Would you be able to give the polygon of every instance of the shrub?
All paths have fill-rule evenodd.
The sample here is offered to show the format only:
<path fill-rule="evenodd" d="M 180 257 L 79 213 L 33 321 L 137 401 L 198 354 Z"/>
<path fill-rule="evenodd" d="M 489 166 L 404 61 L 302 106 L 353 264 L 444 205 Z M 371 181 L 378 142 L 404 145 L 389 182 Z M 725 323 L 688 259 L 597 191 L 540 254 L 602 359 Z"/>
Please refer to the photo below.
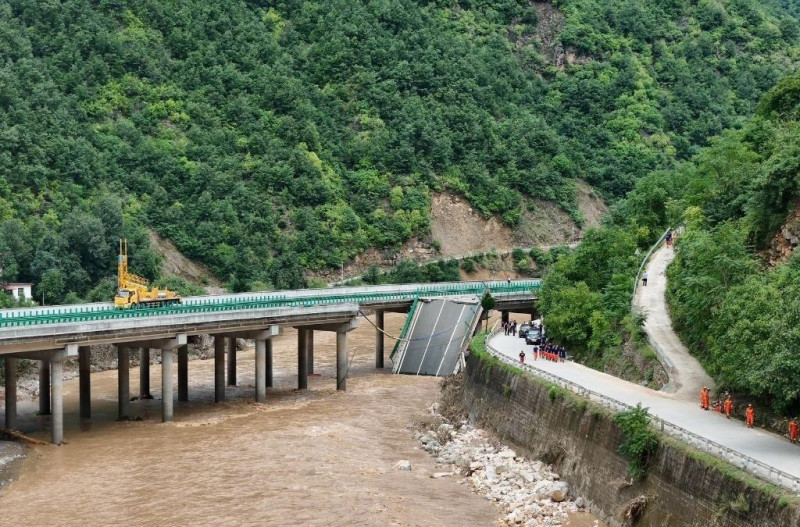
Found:
<path fill-rule="evenodd" d="M 658 447 L 659 442 L 656 434 L 650 427 L 650 420 L 647 408 L 642 408 L 640 403 L 636 408 L 619 413 L 613 419 L 624 435 L 625 439 L 619 448 L 619 452 L 629 459 L 628 472 L 636 479 L 642 479 L 645 475 L 652 455 Z"/>

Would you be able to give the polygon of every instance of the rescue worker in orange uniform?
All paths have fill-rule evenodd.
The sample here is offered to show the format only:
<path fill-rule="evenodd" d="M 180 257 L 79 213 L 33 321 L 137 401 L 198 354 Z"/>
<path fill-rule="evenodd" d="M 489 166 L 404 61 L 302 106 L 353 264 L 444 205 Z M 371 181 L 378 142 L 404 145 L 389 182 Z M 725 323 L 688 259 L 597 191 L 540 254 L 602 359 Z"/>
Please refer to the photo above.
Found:
<path fill-rule="evenodd" d="M 789 423 L 788 429 L 789 433 L 789 438 L 792 443 L 797 443 L 800 432 L 800 426 L 798 426 L 797 418 L 795 416 Z"/>
<path fill-rule="evenodd" d="M 700 398 L 701 396 L 701 408 L 705 410 L 709 409 L 709 398 L 710 393 L 708 387 L 704 387 L 702 388 Z"/>
<path fill-rule="evenodd" d="M 754 421 L 755 415 L 755 411 L 751 404 L 748 404 L 748 406 L 746 410 L 746 424 L 747 428 L 753 428 Z"/>
<path fill-rule="evenodd" d="M 724 403 L 724 408 L 726 416 L 729 420 L 731 418 L 731 414 L 733 409 L 733 404 L 730 395 L 728 395 Z"/>

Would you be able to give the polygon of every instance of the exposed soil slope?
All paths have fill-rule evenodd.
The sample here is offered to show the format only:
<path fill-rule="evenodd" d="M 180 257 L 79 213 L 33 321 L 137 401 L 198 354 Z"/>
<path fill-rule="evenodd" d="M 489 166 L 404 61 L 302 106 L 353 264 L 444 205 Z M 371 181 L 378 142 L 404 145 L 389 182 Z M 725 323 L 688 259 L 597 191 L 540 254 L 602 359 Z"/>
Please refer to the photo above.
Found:
<path fill-rule="evenodd" d="M 221 283 L 207 268 L 185 257 L 170 240 L 161 237 L 153 231 L 149 231 L 150 240 L 157 252 L 163 256 L 163 271 L 165 275 L 173 275 L 181 277 L 192 283 L 219 287 Z"/>

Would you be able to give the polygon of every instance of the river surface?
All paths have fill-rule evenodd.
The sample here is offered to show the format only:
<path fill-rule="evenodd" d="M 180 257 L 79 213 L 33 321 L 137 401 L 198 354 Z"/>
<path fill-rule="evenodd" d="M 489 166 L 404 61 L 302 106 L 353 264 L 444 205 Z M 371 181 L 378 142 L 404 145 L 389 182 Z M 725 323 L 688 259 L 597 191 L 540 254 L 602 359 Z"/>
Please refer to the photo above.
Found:
<path fill-rule="evenodd" d="M 363 319 L 360 328 L 348 335 L 351 366 L 346 393 L 335 391 L 335 333 L 315 332 L 315 365 L 318 376 L 310 376 L 308 391 L 296 391 L 296 331 L 288 329 L 274 340 L 275 388 L 268 389 L 268 403 L 260 405 L 253 403 L 254 359 L 252 348 L 238 353 L 238 387 L 228 387 L 226 403 L 213 404 L 213 359 L 189 362 L 190 403 L 175 403 L 175 421 L 160 423 L 160 366 L 151 365 L 151 391 L 155 399 L 132 402 L 132 414 L 142 421 L 116 422 L 117 406 L 116 371 L 91 374 L 93 422 L 80 424 L 78 416 L 78 379 L 64 382 L 65 445 L 33 447 L 17 469 L 18 478 L 0 491 L 0 525 L 419 525 L 498 525 L 499 509 L 453 478 L 431 479 L 430 474 L 441 470 L 419 446 L 406 426 L 425 411 L 440 393 L 437 378 L 397 376 L 374 370 L 375 330 Z M 48 418 L 34 416 L 37 401 L 19 401 L 20 426 L 32 436 L 48 440 Z M 404 315 L 386 315 L 387 332 L 399 334 Z M 576 514 L 568 525 L 578 527 L 594 525 L 593 516 Z M 412 472 L 396 471 L 392 466 L 400 459 L 411 460 Z M 131 396 L 138 394 L 138 370 L 131 369 Z M 387 364 L 392 341 L 387 339 Z"/>

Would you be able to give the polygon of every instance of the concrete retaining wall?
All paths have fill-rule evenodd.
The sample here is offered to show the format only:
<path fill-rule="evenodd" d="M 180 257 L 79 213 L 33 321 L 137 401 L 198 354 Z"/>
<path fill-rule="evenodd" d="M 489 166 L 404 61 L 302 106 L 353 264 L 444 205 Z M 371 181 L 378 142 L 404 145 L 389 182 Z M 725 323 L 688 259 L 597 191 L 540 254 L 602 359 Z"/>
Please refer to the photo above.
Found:
<path fill-rule="evenodd" d="M 652 527 L 676 526 L 719 527 L 784 527 L 800 526 L 800 510 L 795 501 L 782 500 L 767 490 L 749 485 L 690 455 L 687 448 L 661 444 L 643 481 L 633 482 L 627 472 L 628 461 L 616 452 L 623 440 L 622 434 L 607 414 L 572 398 L 557 397 L 551 400 L 547 383 L 496 366 L 492 366 L 471 355 L 467 361 L 464 401 L 471 417 L 481 426 L 492 429 L 503 438 L 554 464 L 564 480 L 568 481 L 576 494 L 586 498 L 593 512 L 615 526 L 630 525 Z M 625 511 L 632 502 L 642 496 L 646 501 L 644 512 L 632 521 L 625 518 Z"/>

